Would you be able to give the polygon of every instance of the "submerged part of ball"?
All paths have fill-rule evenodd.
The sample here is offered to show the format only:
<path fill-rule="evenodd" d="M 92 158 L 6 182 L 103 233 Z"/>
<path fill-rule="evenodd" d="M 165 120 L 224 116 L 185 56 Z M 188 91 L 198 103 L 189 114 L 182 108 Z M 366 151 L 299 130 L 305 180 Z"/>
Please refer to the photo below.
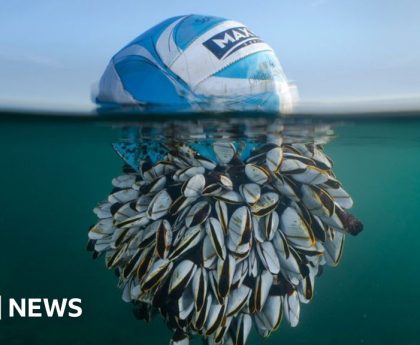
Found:
<path fill-rule="evenodd" d="M 155 109 L 169 111 L 247 111 L 290 112 L 297 95 L 296 88 L 289 83 L 272 48 L 246 26 L 238 22 L 216 17 L 193 15 L 170 18 L 150 29 L 135 39 L 113 56 L 106 69 L 93 96 L 96 102 L 103 107 L 118 107 L 125 106 L 142 109 Z"/>
<path fill-rule="evenodd" d="M 322 146 L 312 143 L 291 143 L 267 138 L 267 142 L 222 139 L 184 143 L 174 140 L 162 146 L 153 157 L 148 154 L 155 149 L 144 150 L 143 144 L 122 142 L 113 146 L 126 163 L 125 173 L 113 180 L 113 192 L 94 210 L 99 219 L 89 232 L 89 249 L 93 251 L 95 257 L 104 256 L 108 268 L 116 270 L 124 301 L 135 303 L 137 317 L 148 319 L 158 311 L 174 334 L 171 343 L 186 345 L 192 335 L 202 336 L 208 344 L 227 344 L 244 345 L 253 324 L 261 336 L 266 337 L 279 326 L 283 316 L 293 326 L 298 325 L 301 303 L 308 303 L 313 296 L 315 280 L 325 264 L 336 266 L 342 254 L 345 233 L 354 235 L 362 230 L 362 224 L 348 212 L 354 202 L 332 172 L 332 161 L 324 154 Z"/>

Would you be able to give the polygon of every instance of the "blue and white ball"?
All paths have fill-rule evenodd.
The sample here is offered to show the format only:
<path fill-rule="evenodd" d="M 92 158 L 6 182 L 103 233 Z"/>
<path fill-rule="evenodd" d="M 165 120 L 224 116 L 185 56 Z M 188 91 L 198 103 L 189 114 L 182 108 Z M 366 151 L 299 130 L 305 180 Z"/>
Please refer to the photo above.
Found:
<path fill-rule="evenodd" d="M 97 92 L 94 96 L 97 103 L 102 106 L 127 106 L 171 109 L 177 111 L 259 111 L 290 112 L 294 99 L 294 89 L 290 85 L 272 48 L 243 24 L 222 18 L 197 15 L 188 15 L 170 18 L 155 26 L 135 39 L 114 55 L 101 78 Z"/>

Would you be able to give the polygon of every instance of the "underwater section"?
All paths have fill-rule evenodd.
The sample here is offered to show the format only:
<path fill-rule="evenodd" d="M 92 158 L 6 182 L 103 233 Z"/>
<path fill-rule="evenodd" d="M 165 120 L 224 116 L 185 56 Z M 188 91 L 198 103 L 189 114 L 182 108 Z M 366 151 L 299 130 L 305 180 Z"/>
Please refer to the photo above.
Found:
<path fill-rule="evenodd" d="M 335 163 L 331 170 L 355 203 L 349 211 L 363 222 L 364 230 L 356 237 L 346 235 L 340 262 L 336 268 L 319 265 L 310 303 L 305 304 L 298 298 L 300 311 L 298 327 L 291 327 L 285 313 L 279 329 L 264 339 L 258 334 L 254 319 L 246 344 L 276 344 L 280 342 L 306 344 L 374 344 L 417 343 L 420 278 L 417 274 L 418 213 L 420 189 L 418 178 L 420 171 L 420 123 L 417 119 L 397 118 L 367 120 L 347 118 L 336 120 L 253 119 L 251 129 L 243 119 L 216 116 L 206 119 L 195 117 L 189 125 L 184 121 L 152 120 L 133 123 L 131 113 L 127 117 L 86 119 L 12 116 L 2 120 L 0 128 L 0 145 L 3 161 L 0 177 L 3 182 L 1 208 L 0 222 L 1 228 L 0 274 L 3 278 L 0 293 L 4 302 L 8 298 L 39 297 L 52 298 L 75 297 L 82 299 L 83 315 L 79 318 L 48 318 L 24 319 L 3 317 L 0 323 L 0 342 L 6 344 L 26 344 L 103 345 L 148 343 L 167 344 L 174 334 L 158 311 L 148 323 L 136 319 L 149 313 L 139 313 L 140 303 L 124 303 L 121 298 L 124 290 L 117 286 L 121 278 L 105 270 L 105 254 L 93 261 L 86 249 L 87 227 L 99 221 L 92 209 L 112 192 L 112 180 L 121 175 L 139 175 L 115 152 L 116 144 L 133 144 L 136 153 L 140 143 L 147 143 L 148 152 L 154 152 L 150 166 L 154 166 L 167 151 L 158 152 L 170 141 L 192 145 L 211 161 L 216 160 L 213 141 L 234 142 L 235 150 L 245 157 L 250 157 L 255 147 L 246 154 L 236 143 L 247 141 L 268 144 L 274 138 L 283 138 L 275 144 L 283 148 L 283 157 L 287 156 L 284 144 L 314 144 Z M 260 273 L 266 269 L 256 247 L 256 254 Z M 192 344 L 201 344 L 202 335 L 197 334 L 189 339 Z M 229 253 L 229 238 L 225 238 L 226 253 Z M 212 282 L 206 291 L 213 295 Z M 229 179 L 236 184 L 234 173 Z"/>
<path fill-rule="evenodd" d="M 114 270 L 119 279 L 123 300 L 134 304 L 137 318 L 149 321 L 158 311 L 173 334 L 171 344 L 187 344 L 191 337 L 198 334 L 209 344 L 245 344 L 253 324 L 261 337 L 267 337 L 279 327 L 283 316 L 292 327 L 297 326 L 300 315 L 300 305 L 308 303 L 313 297 L 316 277 L 321 274 L 325 265 L 336 266 L 341 258 L 346 234 L 357 235 L 364 226 L 347 210 L 352 207 L 353 201 L 333 172 L 333 162 L 324 152 L 323 146 L 331 139 L 332 131 L 328 126 L 294 125 L 277 118 L 171 121 L 160 123 L 145 123 L 123 127 L 121 139 L 112 145 L 124 164 L 123 173 L 112 180 L 113 192 L 93 210 L 100 221 L 90 229 L 88 248 L 95 258 L 104 255 L 107 268 Z"/>

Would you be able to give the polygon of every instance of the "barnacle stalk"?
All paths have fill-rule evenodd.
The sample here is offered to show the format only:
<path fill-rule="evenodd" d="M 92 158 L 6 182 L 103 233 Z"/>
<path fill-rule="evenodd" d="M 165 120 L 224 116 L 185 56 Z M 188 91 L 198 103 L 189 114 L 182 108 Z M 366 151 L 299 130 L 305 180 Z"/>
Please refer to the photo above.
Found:
<path fill-rule="evenodd" d="M 308 303 L 313 295 L 315 278 L 323 265 L 337 265 L 341 257 L 345 234 L 355 235 L 362 230 L 362 224 L 347 211 L 354 203 L 332 171 L 332 162 L 324 153 L 323 146 L 333 134 L 328 126 L 285 124 L 277 119 L 240 120 L 231 119 L 152 123 L 126 128 L 124 139 L 113 146 L 125 162 L 123 174 L 112 180 L 113 190 L 106 200 L 99 204 L 94 210 L 100 221 L 89 230 L 89 249 L 97 256 L 104 255 L 107 268 L 117 270 L 124 301 L 135 303 L 137 317 L 149 320 L 154 310 L 158 310 L 173 333 L 172 344 L 186 344 L 192 335 L 201 335 L 210 344 L 245 344 L 253 324 L 261 336 L 266 337 L 280 325 L 283 315 L 293 327 L 299 323 L 300 303 Z"/>

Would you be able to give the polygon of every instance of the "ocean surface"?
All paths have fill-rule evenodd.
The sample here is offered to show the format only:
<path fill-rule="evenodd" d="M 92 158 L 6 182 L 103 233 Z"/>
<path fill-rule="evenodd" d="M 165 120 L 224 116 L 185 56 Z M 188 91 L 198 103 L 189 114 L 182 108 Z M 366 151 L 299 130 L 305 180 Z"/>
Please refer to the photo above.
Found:
<path fill-rule="evenodd" d="M 1 184 L 0 209 L 0 294 L 4 300 L 11 297 L 82 298 L 83 314 L 81 318 L 8 318 L 5 314 L 0 322 L 0 344 L 15 345 L 27 344 L 106 345 L 168 344 L 171 333 L 158 315 L 149 323 L 135 319 L 131 305 L 122 301 L 115 274 L 105 269 L 103 258 L 94 261 L 86 250 L 88 228 L 97 221 L 92 209 L 111 191 L 111 180 L 121 172 L 122 162 L 110 144 L 121 140 L 123 127 L 138 127 L 139 123 L 122 123 L 114 121 L 55 119 L 50 117 L 42 119 L 8 117 L 0 121 Z M 355 201 L 351 212 L 364 223 L 364 231 L 355 237 L 347 236 L 341 263 L 336 267 L 326 267 L 322 276 L 317 278 L 314 297 L 309 304 L 302 305 L 299 325 L 292 329 L 284 319 L 277 331 L 267 339 L 262 339 L 253 330 L 246 344 L 309 344 L 313 345 L 396 344 L 412 345 L 419 344 L 420 300 L 419 246 L 420 242 L 420 121 L 416 119 L 401 119 L 395 118 L 366 120 L 346 118 L 340 121 L 320 120 L 296 121 L 291 125 L 295 134 L 303 127 L 300 140 L 304 141 L 310 127 L 322 128 L 320 136 L 326 135 L 324 150 L 334 162 L 334 173 Z M 149 136 L 149 140 L 160 140 L 190 134 L 177 131 L 162 131 L 163 137 Z M 153 124 L 153 128 L 166 127 L 163 121 Z M 193 344 L 201 343 L 200 338 L 194 338 Z"/>

